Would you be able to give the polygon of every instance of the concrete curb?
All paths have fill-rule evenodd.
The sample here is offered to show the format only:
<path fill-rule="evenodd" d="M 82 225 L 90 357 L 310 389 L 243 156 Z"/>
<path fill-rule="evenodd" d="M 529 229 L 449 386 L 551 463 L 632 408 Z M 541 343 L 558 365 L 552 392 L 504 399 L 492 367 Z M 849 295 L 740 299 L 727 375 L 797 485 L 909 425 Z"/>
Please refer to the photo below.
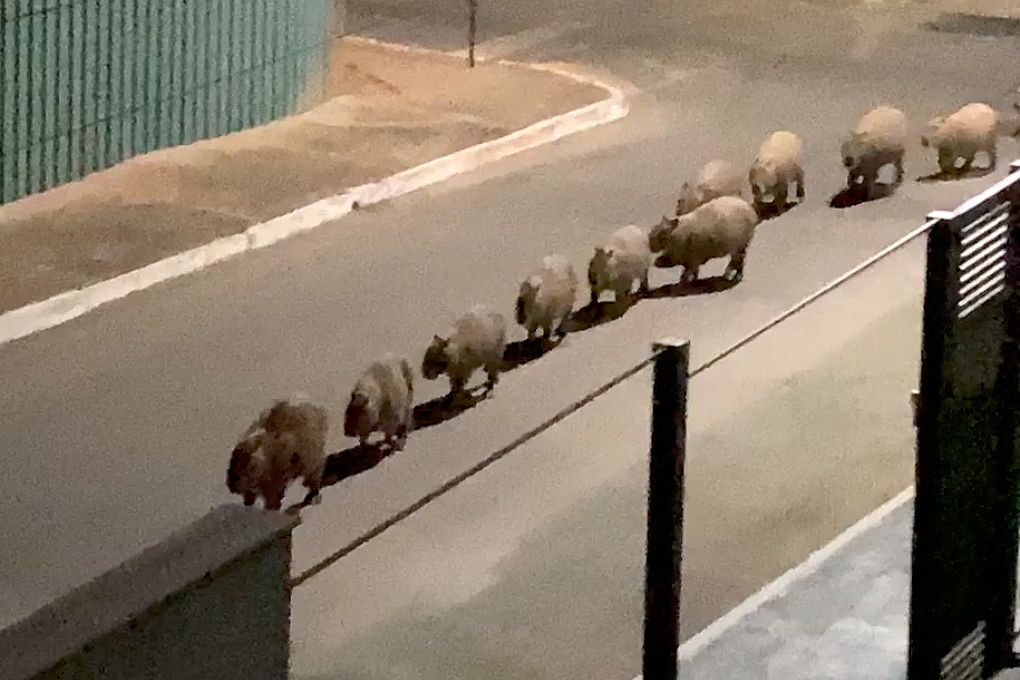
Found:
<path fill-rule="evenodd" d="M 722 636 L 734 628 L 746 618 L 767 604 L 787 594 L 796 585 L 816 573 L 831 559 L 837 556 L 858 538 L 877 528 L 894 512 L 914 498 L 915 488 L 911 485 L 840 533 L 827 544 L 810 554 L 806 559 L 763 587 L 678 647 L 678 662 L 689 661 L 718 641 Z M 633 680 L 643 680 L 643 675 L 638 675 Z"/>
<path fill-rule="evenodd" d="M 105 304 L 160 283 L 198 271 L 242 253 L 262 248 L 336 220 L 351 212 L 354 204 L 366 206 L 401 196 L 502 159 L 555 141 L 563 137 L 621 119 L 629 113 L 629 105 L 621 89 L 596 79 L 556 67 L 498 60 L 494 62 L 548 72 L 607 90 L 609 97 L 593 104 L 541 121 L 503 137 L 458 151 L 369 184 L 357 186 L 284 215 L 250 227 L 240 234 L 225 237 L 91 286 L 63 293 L 0 315 L 0 345 L 54 327 L 81 316 Z M 449 56 L 441 52 L 412 46 L 396 45 L 368 38 L 346 38 L 352 41 L 376 45 L 407 52 Z"/>

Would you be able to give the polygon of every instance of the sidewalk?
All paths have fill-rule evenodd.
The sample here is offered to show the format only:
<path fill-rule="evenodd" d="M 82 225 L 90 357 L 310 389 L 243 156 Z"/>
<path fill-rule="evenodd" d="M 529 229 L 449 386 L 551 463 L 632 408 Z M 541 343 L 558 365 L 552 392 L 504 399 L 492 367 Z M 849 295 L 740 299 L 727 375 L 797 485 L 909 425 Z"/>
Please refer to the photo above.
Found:
<path fill-rule="evenodd" d="M 786 576 L 764 588 L 757 602 L 749 601 L 698 636 L 681 646 L 680 676 L 687 680 L 718 680 L 729 677 L 750 680 L 903 680 L 906 670 L 913 502 L 912 489 L 878 510 Z M 766 599 L 766 592 L 779 592 L 775 599 Z"/>
<path fill-rule="evenodd" d="M 482 62 L 471 71 L 462 60 L 438 54 L 414 53 L 348 38 L 335 43 L 326 95 L 333 98 L 308 112 L 252 130 L 141 156 L 77 182 L 0 207 L 0 314 L 55 295 L 103 281 L 220 238 L 241 233 L 249 227 L 350 188 L 375 181 L 448 154 L 506 135 L 542 120 L 606 99 L 609 93 L 602 88 L 523 66 Z"/>
<path fill-rule="evenodd" d="M 815 570 L 804 568 L 805 579 L 790 585 L 787 592 L 757 608 L 700 650 L 684 653 L 679 669 L 684 680 L 718 680 L 722 678 L 777 680 L 903 680 L 906 667 L 911 532 L 913 504 L 910 500 L 896 508 L 876 526 L 853 538 L 847 545 Z M 689 648 L 700 646 L 696 638 L 683 646 Z"/>

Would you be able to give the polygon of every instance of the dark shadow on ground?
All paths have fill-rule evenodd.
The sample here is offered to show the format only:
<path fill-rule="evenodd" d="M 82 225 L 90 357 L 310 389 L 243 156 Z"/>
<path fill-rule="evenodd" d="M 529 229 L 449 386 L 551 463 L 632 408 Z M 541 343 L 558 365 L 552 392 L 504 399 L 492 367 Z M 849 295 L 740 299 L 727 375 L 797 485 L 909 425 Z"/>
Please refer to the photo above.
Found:
<path fill-rule="evenodd" d="M 994 173 L 996 170 L 986 167 L 971 167 L 967 172 L 946 173 L 939 171 L 926 175 L 917 177 L 916 181 L 920 183 L 931 183 L 956 181 L 966 179 L 973 179 L 982 178 Z"/>
<path fill-rule="evenodd" d="M 414 431 L 420 430 L 435 426 L 452 419 L 472 408 L 485 399 L 484 387 L 480 386 L 476 388 L 469 389 L 462 399 L 456 402 L 451 400 L 448 394 L 414 406 Z"/>
<path fill-rule="evenodd" d="M 394 449 L 378 444 L 367 444 L 363 447 L 358 444 L 348 448 L 328 455 L 325 463 L 322 484 L 323 490 L 340 482 L 373 469 L 386 458 L 395 453 Z M 287 508 L 287 513 L 295 513 L 312 504 L 312 499 L 307 495 L 302 501 Z"/>
<path fill-rule="evenodd" d="M 650 299 L 675 298 L 723 292 L 730 289 L 737 285 L 738 281 L 727 279 L 721 275 L 701 278 L 691 283 L 673 282 L 652 289 L 643 297 Z"/>
<path fill-rule="evenodd" d="M 327 456 L 323 475 L 322 490 L 348 479 L 371 470 L 384 460 L 398 451 L 381 443 L 363 445 L 355 445 Z M 414 431 L 434 426 L 451 419 L 468 410 L 484 400 L 484 385 L 468 390 L 466 396 L 457 403 L 451 402 L 448 394 L 414 406 Z M 302 501 L 287 508 L 285 512 L 294 513 L 310 505 L 312 500 L 307 494 Z"/>
<path fill-rule="evenodd" d="M 779 217 L 801 204 L 801 201 L 788 201 L 781 205 L 774 202 L 753 204 L 753 206 L 761 221 L 765 221 Z"/>
<path fill-rule="evenodd" d="M 865 196 L 865 192 L 862 185 L 860 184 L 845 188 L 833 196 L 830 200 L 829 204 L 831 208 L 843 209 L 889 197 L 895 193 L 897 186 L 894 184 L 876 183 L 873 196 L 870 200 Z"/>
<path fill-rule="evenodd" d="M 522 340 L 509 343 L 505 350 L 501 372 L 508 372 L 525 365 L 540 358 L 560 344 L 565 336 L 559 336 L 554 339 L 546 340 L 543 336 L 532 340 Z"/>
<path fill-rule="evenodd" d="M 985 37 L 1011 37 L 1020 36 L 1020 19 L 1012 17 L 992 16 L 961 12 L 942 12 L 937 19 L 923 23 L 922 27 L 926 30 L 935 32 L 958 33 L 975 35 Z"/>
<path fill-rule="evenodd" d="M 564 332 L 571 333 L 585 331 L 600 325 L 614 321 L 622 317 L 631 306 L 623 302 L 600 302 L 594 304 L 590 303 L 574 312 L 564 325 Z M 639 299 L 635 295 L 634 304 Z"/>
<path fill-rule="evenodd" d="M 368 444 L 364 446 L 356 445 L 344 450 L 331 454 L 327 457 L 323 479 L 323 486 L 326 487 L 334 485 L 344 480 L 370 470 L 395 452 L 395 450 L 378 444 Z"/>

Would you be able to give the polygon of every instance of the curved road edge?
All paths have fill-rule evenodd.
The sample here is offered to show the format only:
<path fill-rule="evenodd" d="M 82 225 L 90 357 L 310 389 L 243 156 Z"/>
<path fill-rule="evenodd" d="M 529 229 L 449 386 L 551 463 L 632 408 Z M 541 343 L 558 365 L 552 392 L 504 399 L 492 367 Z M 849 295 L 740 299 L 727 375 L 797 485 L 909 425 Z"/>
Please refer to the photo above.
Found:
<path fill-rule="evenodd" d="M 337 220 L 358 208 L 383 202 L 444 181 L 513 155 L 556 141 L 560 138 L 620 120 L 629 114 L 630 107 L 623 89 L 573 68 L 548 64 L 531 64 L 499 60 L 498 63 L 554 73 L 578 82 L 602 88 L 610 95 L 601 101 L 543 120 L 504 136 L 432 160 L 375 182 L 354 187 L 336 195 L 315 202 L 284 215 L 250 227 L 240 234 L 224 237 L 85 288 L 69 291 L 0 315 L 0 345 L 62 324 L 91 312 L 99 307 L 160 283 L 202 270 L 243 253 L 259 249 Z M 436 50 L 389 43 L 369 38 L 350 37 L 355 41 L 411 52 L 438 54 Z"/>

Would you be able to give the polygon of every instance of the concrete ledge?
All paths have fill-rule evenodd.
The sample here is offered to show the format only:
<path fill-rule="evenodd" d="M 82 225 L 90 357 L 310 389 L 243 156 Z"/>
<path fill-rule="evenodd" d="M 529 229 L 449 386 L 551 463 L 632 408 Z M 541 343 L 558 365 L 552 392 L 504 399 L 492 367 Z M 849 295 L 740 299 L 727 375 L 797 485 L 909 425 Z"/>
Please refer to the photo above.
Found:
<path fill-rule="evenodd" d="M 498 63 L 525 67 L 557 74 L 575 81 L 604 89 L 609 96 L 601 101 L 539 122 L 500 138 L 476 145 L 395 174 L 380 181 L 355 187 L 337 195 L 321 200 L 282 216 L 250 227 L 243 233 L 223 238 L 102 282 L 80 289 L 66 292 L 0 315 L 0 345 L 56 326 L 81 316 L 102 305 L 163 282 L 201 270 L 242 253 L 264 247 L 339 219 L 351 212 L 355 205 L 367 206 L 398 197 L 505 158 L 555 141 L 563 137 L 621 119 L 630 112 L 623 90 L 594 78 L 550 65 L 531 65 L 499 60 Z M 371 44 L 384 45 L 407 52 L 438 53 L 424 48 L 394 45 L 367 38 L 347 38 Z"/>
<path fill-rule="evenodd" d="M 294 516 L 235 505 L 224 505 L 133 558 L 35 612 L 30 616 L 0 632 L 0 676 L 12 680 L 33 677 L 83 649 L 89 643 L 128 625 L 149 611 L 165 603 L 176 594 L 213 578 L 217 572 L 284 534 L 289 534 L 300 521 Z"/>

